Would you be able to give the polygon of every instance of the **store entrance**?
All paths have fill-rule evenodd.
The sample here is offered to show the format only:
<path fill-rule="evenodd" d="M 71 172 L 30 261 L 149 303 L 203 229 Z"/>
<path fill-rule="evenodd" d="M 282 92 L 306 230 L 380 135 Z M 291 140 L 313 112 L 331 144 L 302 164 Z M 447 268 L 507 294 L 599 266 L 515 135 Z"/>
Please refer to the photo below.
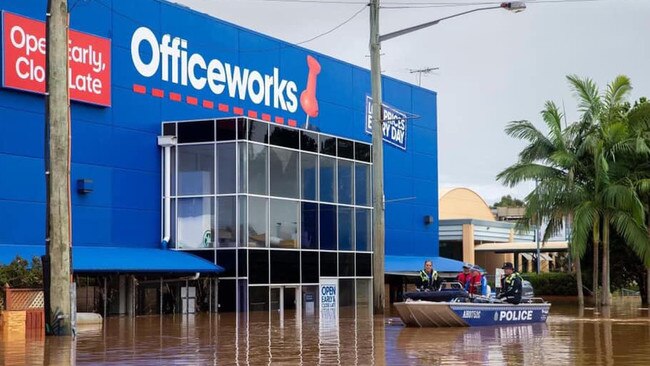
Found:
<path fill-rule="evenodd" d="M 290 324 L 298 324 L 300 317 L 300 309 L 297 305 L 297 299 L 299 299 L 299 286 L 273 286 L 270 288 L 271 308 L 271 313 L 270 315 L 272 323 L 282 326 Z"/>

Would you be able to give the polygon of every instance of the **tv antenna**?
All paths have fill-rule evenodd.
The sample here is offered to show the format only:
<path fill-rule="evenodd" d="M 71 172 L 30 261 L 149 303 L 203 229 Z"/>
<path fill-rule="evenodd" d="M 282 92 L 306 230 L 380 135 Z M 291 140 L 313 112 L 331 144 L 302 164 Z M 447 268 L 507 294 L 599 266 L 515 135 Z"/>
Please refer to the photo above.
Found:
<path fill-rule="evenodd" d="M 433 73 L 433 71 L 439 70 L 439 67 L 427 67 L 429 68 L 415 69 L 408 69 L 411 74 L 417 73 L 417 76 L 418 86 L 421 86 L 422 74 L 427 75 Z"/>

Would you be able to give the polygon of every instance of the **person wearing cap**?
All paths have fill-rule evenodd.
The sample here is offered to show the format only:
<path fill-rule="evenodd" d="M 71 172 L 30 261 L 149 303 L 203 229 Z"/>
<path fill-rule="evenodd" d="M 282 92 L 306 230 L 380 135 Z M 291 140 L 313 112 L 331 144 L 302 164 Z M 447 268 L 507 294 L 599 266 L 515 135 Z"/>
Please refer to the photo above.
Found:
<path fill-rule="evenodd" d="M 471 269 L 471 276 L 465 288 L 468 293 L 475 295 L 488 296 L 488 289 L 486 277 L 481 274 L 481 268 L 475 265 Z"/>
<path fill-rule="evenodd" d="M 499 298 L 509 303 L 514 304 L 520 304 L 523 290 L 522 289 L 522 279 L 520 275 L 516 272 L 512 263 L 507 261 L 502 267 L 505 273 L 505 274 L 501 280 L 501 286 L 502 290 L 499 294 Z"/>
<path fill-rule="evenodd" d="M 470 269 L 473 266 L 467 263 L 464 263 L 462 269 L 463 267 L 463 272 L 459 273 L 456 278 L 457 282 L 461 284 L 463 288 L 467 288 L 466 287 L 471 277 Z"/>
<path fill-rule="evenodd" d="M 437 271 L 433 270 L 433 265 L 431 260 L 427 259 L 424 263 L 424 268 L 420 272 L 416 282 L 417 287 L 422 291 L 433 291 L 438 290 L 440 284 L 440 280 Z"/>

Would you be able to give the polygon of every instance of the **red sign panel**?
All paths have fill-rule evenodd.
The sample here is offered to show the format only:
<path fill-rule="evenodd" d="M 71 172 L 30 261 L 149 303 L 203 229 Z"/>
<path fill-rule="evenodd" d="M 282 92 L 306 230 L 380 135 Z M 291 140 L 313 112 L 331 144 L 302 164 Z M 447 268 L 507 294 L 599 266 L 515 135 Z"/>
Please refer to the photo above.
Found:
<path fill-rule="evenodd" d="M 46 28 L 45 23 L 7 12 L 3 12 L 2 39 L 3 61 L 3 86 L 11 88 L 44 94 L 46 82 L 45 64 L 46 60 Z M 70 93 L 70 98 L 78 101 L 107 106 L 111 105 L 111 82 L 110 54 L 111 48 L 110 39 L 70 30 L 69 35 L 68 56 L 69 70 L 68 74 Z"/>

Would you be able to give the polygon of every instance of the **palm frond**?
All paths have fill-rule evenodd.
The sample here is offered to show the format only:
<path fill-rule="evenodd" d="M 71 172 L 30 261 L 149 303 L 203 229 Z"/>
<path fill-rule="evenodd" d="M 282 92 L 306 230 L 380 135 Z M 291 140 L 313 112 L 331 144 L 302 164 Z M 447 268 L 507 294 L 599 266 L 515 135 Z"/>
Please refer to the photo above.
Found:
<path fill-rule="evenodd" d="M 646 266 L 650 266 L 650 238 L 648 235 L 647 229 L 630 215 L 624 212 L 615 212 L 612 216 L 610 221 L 617 233 L 623 237 L 627 245 L 631 247 L 643 262 Z"/>

